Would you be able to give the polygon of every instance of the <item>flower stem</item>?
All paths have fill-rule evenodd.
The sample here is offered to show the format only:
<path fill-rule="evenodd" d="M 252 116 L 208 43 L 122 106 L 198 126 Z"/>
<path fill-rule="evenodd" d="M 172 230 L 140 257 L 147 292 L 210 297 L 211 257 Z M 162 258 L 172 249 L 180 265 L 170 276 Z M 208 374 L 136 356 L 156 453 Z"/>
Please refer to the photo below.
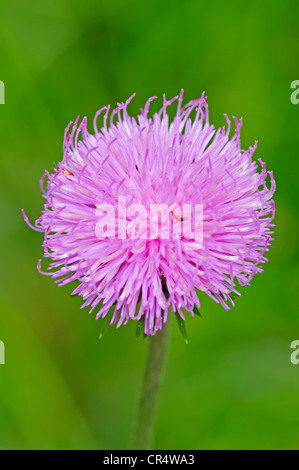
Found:
<path fill-rule="evenodd" d="M 149 343 L 147 361 L 143 379 L 143 381 L 135 426 L 133 436 L 132 445 L 131 450 L 149 450 L 150 448 L 151 441 L 159 388 L 162 378 L 166 355 L 168 332 L 167 321 L 163 326 L 162 330 L 160 330 L 153 336 L 149 338 Z"/>

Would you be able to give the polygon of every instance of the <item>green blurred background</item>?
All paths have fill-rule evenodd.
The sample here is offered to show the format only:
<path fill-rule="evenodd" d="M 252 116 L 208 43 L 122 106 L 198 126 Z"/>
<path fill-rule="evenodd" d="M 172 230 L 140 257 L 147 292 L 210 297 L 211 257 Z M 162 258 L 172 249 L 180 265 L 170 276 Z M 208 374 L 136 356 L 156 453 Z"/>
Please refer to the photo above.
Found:
<path fill-rule="evenodd" d="M 1 210 L 0 338 L 6 346 L 6 365 L 0 365 L 0 449 L 123 449 L 127 446 L 140 387 L 146 347 L 143 339 L 135 341 L 135 323 L 110 331 L 99 341 L 100 324 L 86 310 L 80 310 L 81 298 L 70 297 L 72 286 L 58 289 L 51 279 L 36 272 L 36 262 L 42 255 L 42 235 L 30 230 L 22 219 L 21 208 L 25 208 L 31 222 L 38 217 L 42 208 L 39 180 L 45 169 L 52 169 L 61 158 L 64 127 L 79 114 L 88 116 L 90 128 L 95 111 L 110 102 L 112 106 L 137 92 L 129 112 L 136 113 L 149 96 L 166 94 L 169 99 L 184 88 L 186 101 L 200 96 L 203 90 L 208 94 L 210 121 L 219 126 L 225 123 L 223 112 L 243 118 L 242 141 L 243 149 L 259 139 L 256 158 L 261 157 L 273 171 L 277 182 L 276 205 L 276 235 L 264 273 L 256 276 L 251 287 L 244 288 L 236 307 L 227 313 L 202 294 L 202 318 L 186 318 L 190 344 L 185 346 L 176 326 L 172 325 L 167 368 L 157 416 L 153 446 L 157 449 L 299 449 L 299 367 L 290 363 L 290 343 L 299 337 L 298 292 L 298 187 L 299 106 L 290 102 L 290 83 L 298 78 L 298 24 L 299 6 L 297 1 L 186 1 L 86 0 L 53 0 L 49 2 L 11 0 L 0 5 L 0 79 L 5 82 L 6 103 L 0 107 L 1 164 L 0 173 Z"/>

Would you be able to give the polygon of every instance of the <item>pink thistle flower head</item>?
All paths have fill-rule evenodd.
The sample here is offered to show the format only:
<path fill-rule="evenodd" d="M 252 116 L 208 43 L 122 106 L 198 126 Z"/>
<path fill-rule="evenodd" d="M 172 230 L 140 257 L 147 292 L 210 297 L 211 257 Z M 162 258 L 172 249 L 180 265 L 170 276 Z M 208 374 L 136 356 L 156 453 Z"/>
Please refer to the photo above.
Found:
<path fill-rule="evenodd" d="M 227 310 L 234 304 L 234 296 L 239 294 L 236 284 L 248 286 L 254 274 L 262 271 L 260 265 L 267 261 L 264 255 L 272 241 L 274 209 L 273 194 L 276 188 L 272 173 L 267 171 L 264 163 L 260 160 L 260 166 L 252 159 L 257 143 L 247 150 L 241 150 L 240 137 L 241 122 L 235 119 L 235 133 L 229 138 L 231 123 L 226 115 L 227 126 L 217 130 L 209 122 L 205 95 L 182 106 L 183 90 L 177 98 L 167 101 L 164 94 L 162 109 L 149 118 L 150 98 L 136 119 L 128 115 L 127 106 L 134 95 L 111 112 L 109 106 L 97 111 L 94 121 L 94 134 L 88 133 L 86 117 L 79 123 L 79 118 L 67 127 L 63 145 L 63 159 L 51 174 L 46 172 L 41 181 L 45 202 L 42 214 L 33 228 L 44 233 L 44 256 L 52 260 L 46 273 L 62 286 L 72 281 L 79 281 L 73 293 L 81 295 L 84 301 L 82 307 L 90 306 L 90 312 L 96 311 L 96 318 L 105 317 L 113 306 L 111 323 L 119 326 L 131 320 L 144 320 L 144 333 L 151 336 L 166 323 L 170 308 L 184 319 L 184 309 L 192 314 L 200 305 L 198 291 L 204 292 Z M 175 118 L 170 122 L 167 108 L 175 99 L 178 103 Z M 198 219 L 190 217 L 200 208 Z M 270 182 L 270 189 L 265 182 L 268 174 Z M 99 118 L 103 123 L 98 127 Z"/>

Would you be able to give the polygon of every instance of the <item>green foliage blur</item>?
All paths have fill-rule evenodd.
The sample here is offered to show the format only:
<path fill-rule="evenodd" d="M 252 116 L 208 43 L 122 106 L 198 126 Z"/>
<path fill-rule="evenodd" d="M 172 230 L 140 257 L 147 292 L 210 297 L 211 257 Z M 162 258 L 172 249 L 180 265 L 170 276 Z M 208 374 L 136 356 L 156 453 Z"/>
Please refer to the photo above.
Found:
<path fill-rule="evenodd" d="M 0 242 L 0 338 L 5 344 L 5 365 L 0 365 L 0 449 L 125 449 L 128 444 L 140 388 L 147 345 L 141 337 L 136 341 L 134 321 L 118 330 L 111 329 L 99 340 L 100 325 L 86 309 L 80 310 L 81 298 L 69 296 L 74 286 L 58 288 L 49 277 L 40 275 L 35 266 L 42 255 L 42 234 L 29 230 L 20 213 L 23 207 L 32 222 L 39 216 L 43 205 L 39 181 L 45 169 L 52 170 L 62 156 L 62 140 L 65 126 L 79 114 L 88 117 L 90 131 L 95 111 L 109 103 L 113 106 L 137 92 L 129 111 L 136 114 L 150 96 L 157 95 L 162 103 L 162 93 L 171 99 L 184 87 L 186 100 L 199 97 L 204 90 L 208 97 L 211 122 L 218 126 L 226 124 L 223 113 L 243 118 L 242 139 L 243 149 L 259 140 L 255 158 L 262 158 L 273 172 L 277 183 L 276 202 L 276 234 L 264 273 L 256 275 L 250 287 L 242 288 L 242 297 L 229 313 L 204 295 L 200 296 L 202 317 L 186 318 L 189 342 L 186 346 L 173 320 L 164 384 L 161 393 L 153 443 L 154 449 L 299 449 L 299 365 L 290 363 L 291 342 L 299 338 L 298 293 L 298 174 L 299 106 L 291 103 L 291 81 L 298 79 L 298 25 L 299 5 L 297 1 L 208 1 L 66 0 L 54 0 L 50 2 L 11 0 L 0 4 L 0 79 L 5 83 L 5 105 L 0 106 L 1 163 Z"/>

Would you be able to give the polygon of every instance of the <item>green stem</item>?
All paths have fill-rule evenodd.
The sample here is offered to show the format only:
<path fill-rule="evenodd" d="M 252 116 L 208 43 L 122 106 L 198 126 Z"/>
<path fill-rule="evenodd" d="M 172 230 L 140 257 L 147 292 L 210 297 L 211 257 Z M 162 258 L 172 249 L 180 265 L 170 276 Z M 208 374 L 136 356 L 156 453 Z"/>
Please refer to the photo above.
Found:
<path fill-rule="evenodd" d="M 150 446 L 157 402 L 159 387 L 161 383 L 166 355 L 168 332 L 167 321 L 163 326 L 162 330 L 159 330 L 154 336 L 149 338 L 150 343 L 149 344 L 147 360 L 143 381 L 136 422 L 133 437 L 131 450 L 149 450 Z"/>

